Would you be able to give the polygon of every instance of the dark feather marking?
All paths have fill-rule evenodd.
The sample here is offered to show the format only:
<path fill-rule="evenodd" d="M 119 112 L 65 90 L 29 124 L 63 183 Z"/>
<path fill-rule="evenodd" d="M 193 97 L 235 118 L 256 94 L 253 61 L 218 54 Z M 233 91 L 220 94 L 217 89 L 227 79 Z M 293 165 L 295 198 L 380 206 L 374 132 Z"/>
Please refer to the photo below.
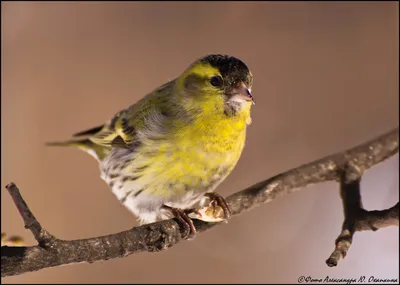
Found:
<path fill-rule="evenodd" d="M 115 137 L 111 143 L 111 146 L 114 147 L 119 148 L 123 148 L 128 149 L 129 147 L 122 138 L 121 136 L 116 136 L 118 137 Z"/>
<path fill-rule="evenodd" d="M 116 174 L 109 174 L 109 178 L 111 179 L 114 179 L 118 177 L 118 175 Z"/>
<path fill-rule="evenodd" d="M 164 136 L 156 135 L 152 135 L 150 136 L 149 134 L 148 138 L 154 141 L 161 141 L 166 140 Z"/>
<path fill-rule="evenodd" d="M 161 115 L 166 118 L 168 118 L 172 117 L 172 115 L 171 110 L 166 109 L 162 109 L 164 110 L 161 110 Z"/>
<path fill-rule="evenodd" d="M 120 170 L 122 170 L 126 168 L 129 164 L 129 162 L 125 162 L 120 165 Z"/>
<path fill-rule="evenodd" d="M 136 166 L 135 171 L 141 171 L 147 168 L 149 166 L 147 165 L 143 165 L 145 166 L 137 167 Z"/>
<path fill-rule="evenodd" d="M 129 148 L 132 150 L 136 149 L 138 147 L 142 144 L 140 141 L 136 140 L 134 142 L 129 145 Z"/>
<path fill-rule="evenodd" d="M 139 178 L 141 177 L 139 176 L 124 176 L 124 178 L 123 176 L 121 180 L 122 182 L 123 183 L 124 183 L 129 180 L 130 181 L 134 181 L 138 179 Z"/>
<path fill-rule="evenodd" d="M 73 138 L 74 137 L 89 135 L 93 135 L 97 133 L 102 129 L 104 125 L 100 125 L 102 126 L 98 126 L 84 131 L 79 132 L 75 134 L 73 134 Z"/>
<path fill-rule="evenodd" d="M 111 187 L 111 189 L 114 185 L 114 181 L 110 181 L 112 182 L 109 182 L 109 187 Z"/>
<path fill-rule="evenodd" d="M 133 140 L 133 141 L 129 143 L 124 141 L 122 137 L 120 136 L 118 136 L 114 138 L 114 139 L 111 143 L 111 145 L 112 147 L 128 149 L 133 150 L 141 145 L 141 142 L 136 140 Z"/>
<path fill-rule="evenodd" d="M 120 202 L 124 203 L 128 197 L 128 196 L 132 194 L 133 190 L 132 190 L 128 192 L 127 192 L 125 196 L 119 200 L 122 201 Z M 143 190 L 141 190 L 137 191 L 135 194 L 134 192 L 134 197 L 137 197 L 141 192 L 142 194 Z"/>
<path fill-rule="evenodd" d="M 134 159 L 127 159 L 122 162 L 124 163 L 122 163 L 120 168 L 121 170 L 127 167 Z"/>
<path fill-rule="evenodd" d="M 122 118 L 121 124 L 123 129 L 123 133 L 129 136 L 135 136 L 136 130 L 135 130 L 134 126 L 130 125 L 128 120 L 126 118 Z"/>
<path fill-rule="evenodd" d="M 109 129 L 110 128 L 111 130 L 115 130 L 115 127 L 116 123 L 120 117 L 123 112 L 124 111 L 121 111 L 117 113 L 112 119 L 110 123 Z"/>
<path fill-rule="evenodd" d="M 130 136 L 134 136 L 136 132 L 134 127 L 132 126 L 128 126 L 124 128 L 123 131 L 126 134 Z"/>
<path fill-rule="evenodd" d="M 125 194 L 126 195 L 119 200 L 123 203 L 124 203 L 128 197 L 133 191 L 134 190 L 131 190 Z"/>
<path fill-rule="evenodd" d="M 240 108 L 240 103 L 234 102 L 229 102 L 225 104 L 224 109 L 224 114 L 229 117 L 234 116 L 235 116 Z"/>

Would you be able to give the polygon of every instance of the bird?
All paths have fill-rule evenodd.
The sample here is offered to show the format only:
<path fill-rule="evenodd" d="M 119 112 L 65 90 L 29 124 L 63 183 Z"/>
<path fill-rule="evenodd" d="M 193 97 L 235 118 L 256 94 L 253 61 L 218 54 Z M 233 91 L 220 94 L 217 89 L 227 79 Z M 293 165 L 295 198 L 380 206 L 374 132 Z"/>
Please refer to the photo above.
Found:
<path fill-rule="evenodd" d="M 127 108 L 120 111 L 103 124 L 74 134 L 72 139 L 62 142 L 51 142 L 46 144 L 53 146 L 72 146 L 84 151 L 96 159 L 99 165 L 100 176 L 123 205 L 136 217 L 141 225 L 176 217 L 192 237 L 197 232 L 193 221 L 189 216 L 204 199 L 208 199 L 222 208 L 226 221 L 231 217 L 231 210 L 223 197 L 214 190 L 224 181 L 236 166 L 244 148 L 247 128 L 251 123 L 251 108 L 255 103 L 251 90 L 253 83 L 253 75 L 246 64 L 236 57 L 224 54 L 209 54 L 195 60 L 178 76 L 155 89 Z"/>

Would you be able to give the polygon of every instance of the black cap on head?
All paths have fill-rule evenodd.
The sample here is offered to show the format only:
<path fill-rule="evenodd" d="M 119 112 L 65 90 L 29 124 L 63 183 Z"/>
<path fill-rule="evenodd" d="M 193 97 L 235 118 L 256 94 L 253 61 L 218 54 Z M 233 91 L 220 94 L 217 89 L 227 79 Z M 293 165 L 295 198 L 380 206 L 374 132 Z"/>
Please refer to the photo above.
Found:
<path fill-rule="evenodd" d="M 207 63 L 216 68 L 220 71 L 222 77 L 223 77 L 226 87 L 234 85 L 237 82 L 244 82 L 249 88 L 252 83 L 252 76 L 251 76 L 248 68 L 245 63 L 238 59 L 232 56 L 217 54 L 213 54 L 204 57 L 199 60 L 201 62 Z"/>

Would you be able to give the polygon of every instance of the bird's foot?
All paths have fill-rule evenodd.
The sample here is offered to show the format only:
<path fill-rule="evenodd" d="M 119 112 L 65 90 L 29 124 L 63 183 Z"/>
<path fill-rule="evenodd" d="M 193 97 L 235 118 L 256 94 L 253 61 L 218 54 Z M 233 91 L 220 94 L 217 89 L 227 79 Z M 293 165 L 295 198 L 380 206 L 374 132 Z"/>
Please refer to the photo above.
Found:
<path fill-rule="evenodd" d="M 180 223 L 181 223 L 188 233 L 188 234 L 185 238 L 191 240 L 189 239 L 193 239 L 197 231 L 191 218 L 188 215 L 191 213 L 196 212 L 198 211 L 194 209 L 184 210 L 164 205 L 164 208 L 170 210 L 173 215 L 173 216 L 177 218 Z"/>
<path fill-rule="evenodd" d="M 220 194 L 213 192 L 209 192 L 204 195 L 210 199 L 210 206 L 214 208 L 218 208 L 218 207 L 222 208 L 222 209 L 224 213 L 224 220 L 227 221 L 231 216 L 231 212 L 229 207 L 225 200 Z"/>

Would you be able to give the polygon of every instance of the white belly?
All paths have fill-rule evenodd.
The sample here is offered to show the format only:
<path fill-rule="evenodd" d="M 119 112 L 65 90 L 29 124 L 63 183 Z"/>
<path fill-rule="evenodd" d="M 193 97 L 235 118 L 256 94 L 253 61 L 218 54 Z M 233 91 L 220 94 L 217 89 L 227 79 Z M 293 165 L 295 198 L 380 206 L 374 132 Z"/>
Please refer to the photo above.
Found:
<path fill-rule="evenodd" d="M 204 185 L 204 191 L 197 191 L 185 188 L 184 194 L 176 195 L 176 190 L 186 186 L 176 181 L 168 181 L 161 183 L 152 175 L 137 175 L 137 179 L 134 171 L 131 167 L 127 167 L 130 161 L 137 158 L 135 154 L 128 150 L 124 149 L 116 149 L 111 152 L 109 156 L 100 163 L 101 177 L 109 186 L 112 191 L 125 207 L 138 217 L 139 222 L 142 224 L 154 222 L 158 220 L 173 218 L 171 212 L 162 207 L 165 205 L 173 208 L 186 209 L 192 208 L 201 201 L 205 193 L 213 191 L 225 178 L 228 173 L 223 176 L 216 176 L 211 185 Z M 148 189 L 172 189 L 165 195 L 160 195 Z M 129 177 L 133 177 L 136 179 L 123 179 L 124 176 Z M 141 164 L 136 159 L 135 164 Z"/>

